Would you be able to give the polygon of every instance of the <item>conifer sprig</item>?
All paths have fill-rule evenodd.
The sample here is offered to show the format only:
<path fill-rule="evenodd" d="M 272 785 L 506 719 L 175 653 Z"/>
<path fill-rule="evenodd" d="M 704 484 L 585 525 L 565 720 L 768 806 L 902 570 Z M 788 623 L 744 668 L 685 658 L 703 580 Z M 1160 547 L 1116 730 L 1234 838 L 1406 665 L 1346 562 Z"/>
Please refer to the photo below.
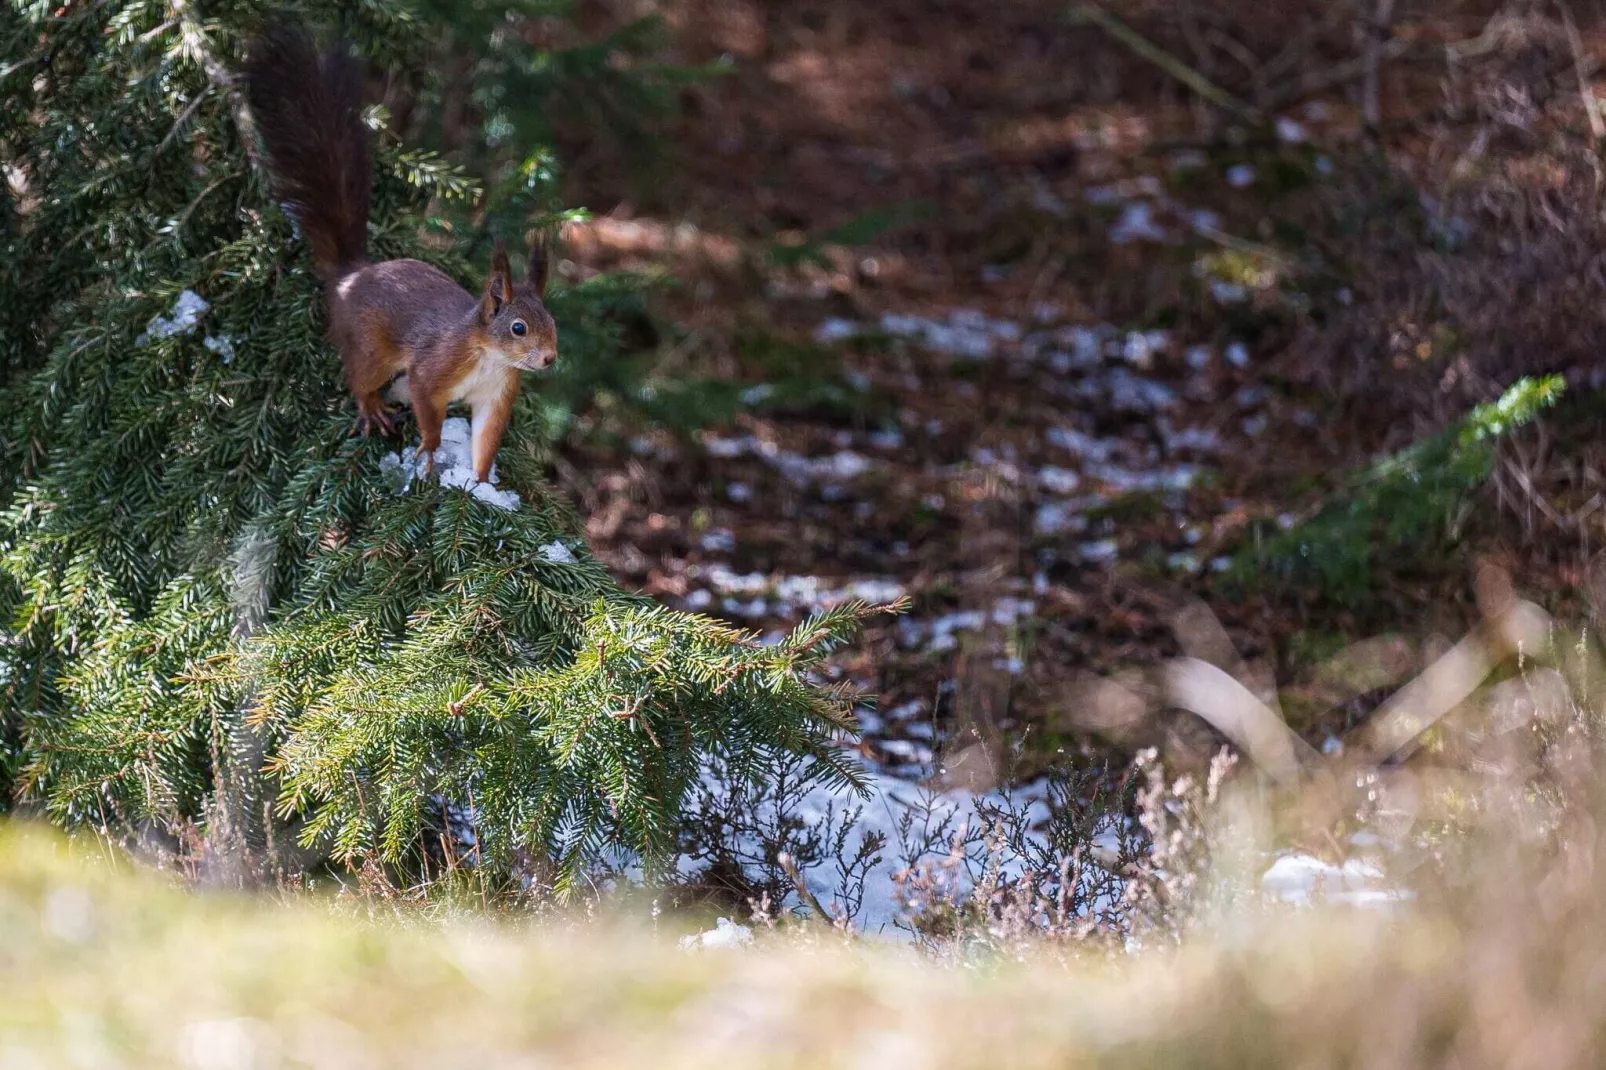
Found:
<path fill-rule="evenodd" d="M 305 254 L 251 161 L 251 136 L 226 73 L 261 11 L 254 2 L 208 4 L 204 24 L 189 5 L 115 1 L 0 7 L 0 96 L 0 156 L 22 181 L 0 218 L 0 614 L 0 795 L 43 807 L 59 821 L 127 831 L 205 823 L 241 777 L 308 846 L 343 860 L 415 864 L 445 804 L 472 816 L 478 863 L 504 871 L 543 869 L 560 890 L 572 889 L 602 852 L 627 852 L 660 869 L 674 850 L 677 810 L 713 752 L 755 778 L 783 757 L 803 757 L 809 776 L 848 787 L 856 777 L 832 741 L 850 726 L 851 696 L 810 676 L 827 650 L 853 636 L 869 609 L 839 606 L 771 647 L 707 618 L 669 611 L 621 590 L 587 551 L 573 517 L 525 466 L 509 465 L 507 481 L 526 503 L 511 514 L 429 481 L 398 490 L 379 465 L 395 445 L 347 437 L 352 417 Z M 426 206 L 471 193 L 469 181 L 441 159 L 379 139 L 371 246 L 377 256 L 420 255 L 463 277 L 466 265 L 420 241 Z M 348 6 L 311 0 L 290 5 L 310 24 L 339 23 L 373 57 L 414 55 L 436 27 L 385 2 Z M 619 356 L 619 332 L 584 316 L 563 326 L 566 350 L 596 361 Z M 538 391 L 526 390 L 504 452 L 540 427 Z M 157 329 L 187 290 L 207 303 L 188 326 Z M 617 282 L 560 294 L 559 308 L 615 297 Z"/>

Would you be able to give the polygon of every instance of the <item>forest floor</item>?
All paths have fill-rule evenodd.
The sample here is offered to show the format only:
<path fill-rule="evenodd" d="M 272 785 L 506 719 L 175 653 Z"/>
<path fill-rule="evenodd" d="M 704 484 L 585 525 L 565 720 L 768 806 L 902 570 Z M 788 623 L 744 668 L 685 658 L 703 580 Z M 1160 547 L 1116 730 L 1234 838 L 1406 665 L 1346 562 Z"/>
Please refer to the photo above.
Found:
<path fill-rule="evenodd" d="M 1262 113 L 1250 121 L 1204 103 L 1097 27 L 1068 25 L 1063 5 L 763 0 L 677 0 L 661 5 L 680 62 L 725 61 L 728 73 L 684 90 L 660 168 L 645 173 L 573 134 L 570 197 L 599 211 L 566 234 L 569 278 L 622 267 L 660 272 L 658 378 L 701 377 L 736 388 L 734 418 L 689 435 L 639 426 L 604 408 L 588 414 L 558 460 L 560 476 L 586 509 L 591 547 L 627 584 L 767 634 L 832 599 L 912 597 L 911 612 L 885 621 L 837 664 L 878 699 L 862 748 L 882 766 L 921 776 L 974 742 L 989 759 L 965 779 L 1015 779 L 1100 726 L 1086 683 L 1178 652 L 1177 611 L 1202 599 L 1255 673 L 1287 683 L 1339 647 L 1384 630 L 1404 636 L 1398 676 L 1416 670 L 1471 620 L 1474 566 L 1494 559 L 1549 602 L 1585 580 L 1605 463 L 1589 443 L 1560 452 L 1546 426 L 1512 444 L 1449 557 L 1390 550 L 1361 606 L 1263 587 L 1228 567 L 1245 540 L 1304 520 L 1365 463 L 1408 444 L 1526 372 L 1558 371 L 1587 384 L 1600 315 L 1557 316 L 1576 296 L 1560 275 L 1599 272 L 1566 213 L 1580 164 L 1567 154 L 1587 132 L 1576 80 L 1588 75 L 1559 20 L 1468 3 L 1428 18 L 1402 7 L 1376 66 L 1381 127 L 1368 128 L 1369 53 L 1325 7 L 1248 13 L 1209 3 L 1191 20 L 1150 4 L 1112 5 L 1143 35 Z M 1154 722 L 1118 741 L 1198 758 L 1212 737 L 1196 720 Z M 1323 710 L 1295 726 L 1320 747 L 1367 714 L 1364 701 Z"/>

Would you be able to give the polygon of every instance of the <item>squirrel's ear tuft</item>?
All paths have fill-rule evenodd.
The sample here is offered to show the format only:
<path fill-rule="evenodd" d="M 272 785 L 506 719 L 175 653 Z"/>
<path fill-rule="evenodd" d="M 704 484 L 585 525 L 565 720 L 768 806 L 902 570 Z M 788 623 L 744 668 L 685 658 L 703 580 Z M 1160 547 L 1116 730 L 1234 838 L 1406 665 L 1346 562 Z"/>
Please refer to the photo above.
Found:
<path fill-rule="evenodd" d="M 537 239 L 531 249 L 528 268 L 528 285 L 537 296 L 544 296 L 549 280 L 549 257 L 546 239 L 542 237 Z"/>
<path fill-rule="evenodd" d="M 490 319 L 504 306 L 512 300 L 512 281 L 510 265 L 506 249 L 499 238 L 495 243 L 481 308 L 482 319 Z"/>

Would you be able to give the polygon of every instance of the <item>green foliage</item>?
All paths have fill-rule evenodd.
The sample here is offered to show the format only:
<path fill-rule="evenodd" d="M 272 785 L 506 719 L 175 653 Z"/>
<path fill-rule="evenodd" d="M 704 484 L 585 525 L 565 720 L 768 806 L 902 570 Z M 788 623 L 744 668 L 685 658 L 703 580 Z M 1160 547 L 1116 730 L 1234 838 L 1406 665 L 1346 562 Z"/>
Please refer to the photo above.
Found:
<path fill-rule="evenodd" d="M 0 216 L 6 302 L 0 302 L 0 640 L 0 796 L 27 801 L 67 824 L 168 829 L 208 820 L 226 783 L 240 783 L 300 829 L 302 842 L 348 860 L 415 861 L 429 809 L 446 800 L 475 816 L 485 864 L 543 866 L 566 889 L 605 848 L 664 863 L 679 805 L 704 755 L 716 745 L 757 777 L 771 754 L 802 755 L 811 776 L 847 783 L 852 775 L 828 740 L 847 726 L 848 695 L 811 684 L 810 666 L 854 631 L 866 607 L 841 607 L 767 648 L 706 618 L 668 612 L 620 590 L 587 552 L 573 519 L 527 466 L 511 462 L 503 478 L 526 502 L 510 513 L 429 481 L 398 491 L 379 463 L 395 446 L 348 436 L 352 416 L 305 256 L 250 160 L 240 100 L 228 74 L 265 7 L 250 2 L 210 4 L 205 21 L 187 3 L 122 2 L 0 8 L 0 94 L 0 153 L 26 189 Z M 466 280 L 470 265 L 422 239 L 430 213 L 477 190 L 440 158 L 380 141 L 370 247 L 376 256 L 423 256 Z M 443 30 L 402 5 L 307 2 L 296 13 L 311 25 L 340 24 L 375 59 L 412 56 Z M 567 361 L 606 366 L 624 342 L 602 311 L 627 299 L 604 281 L 554 298 Z M 185 289 L 209 302 L 191 330 L 151 330 Z M 539 421 L 540 388 L 527 389 L 503 452 L 512 459 Z"/>
<path fill-rule="evenodd" d="M 1244 583 L 1308 589 L 1342 604 L 1357 605 L 1369 594 L 1378 556 L 1394 555 L 1398 561 L 1420 562 L 1442 550 L 1470 496 L 1492 474 L 1497 439 L 1532 420 L 1561 395 L 1565 385 L 1559 377 L 1518 380 L 1495 401 L 1478 406 L 1452 426 L 1376 464 L 1353 482 L 1342 498 L 1290 530 L 1251 540 L 1236 558 L 1230 577 Z"/>
<path fill-rule="evenodd" d="M 687 435 L 699 430 L 731 425 L 740 413 L 809 414 L 831 418 L 863 417 L 887 404 L 863 383 L 855 385 L 844 372 L 840 353 L 824 347 L 794 342 L 770 334 L 752 333 L 737 338 L 743 379 L 674 369 L 673 374 L 663 374 L 664 353 L 656 349 L 595 360 L 566 358 L 557 375 L 532 399 L 551 438 L 562 437 L 584 406 L 621 414 L 623 425 L 649 424 Z M 594 279 L 554 298 L 551 304 L 561 323 L 580 324 L 591 339 L 607 338 L 616 349 L 630 335 L 656 333 L 635 280 L 613 275 Z"/>

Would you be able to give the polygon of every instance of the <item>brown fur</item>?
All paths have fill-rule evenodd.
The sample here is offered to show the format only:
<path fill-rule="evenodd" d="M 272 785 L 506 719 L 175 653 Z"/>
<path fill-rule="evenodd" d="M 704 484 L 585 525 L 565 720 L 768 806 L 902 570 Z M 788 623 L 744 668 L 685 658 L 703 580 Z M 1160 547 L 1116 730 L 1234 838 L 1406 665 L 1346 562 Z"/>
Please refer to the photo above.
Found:
<path fill-rule="evenodd" d="M 391 433 L 393 413 L 380 394 L 395 377 L 404 375 L 430 470 L 448 403 L 466 401 L 472 412 L 474 473 L 486 481 L 520 386 L 519 371 L 548 369 L 557 358 L 556 326 L 542 301 L 547 279 L 545 250 L 536 248 L 524 283 L 515 284 L 505 248 L 497 241 L 483 293 L 477 300 L 441 271 L 416 259 L 368 262 L 364 244 L 371 177 L 366 134 L 360 120 L 361 74 L 343 50 L 335 49 L 321 62 L 304 32 L 280 30 L 265 35 L 253 44 L 246 66 L 247 94 L 272 164 L 277 190 L 303 230 L 325 289 L 331 336 L 341 351 L 346 381 L 358 405 L 358 431 Z"/>

